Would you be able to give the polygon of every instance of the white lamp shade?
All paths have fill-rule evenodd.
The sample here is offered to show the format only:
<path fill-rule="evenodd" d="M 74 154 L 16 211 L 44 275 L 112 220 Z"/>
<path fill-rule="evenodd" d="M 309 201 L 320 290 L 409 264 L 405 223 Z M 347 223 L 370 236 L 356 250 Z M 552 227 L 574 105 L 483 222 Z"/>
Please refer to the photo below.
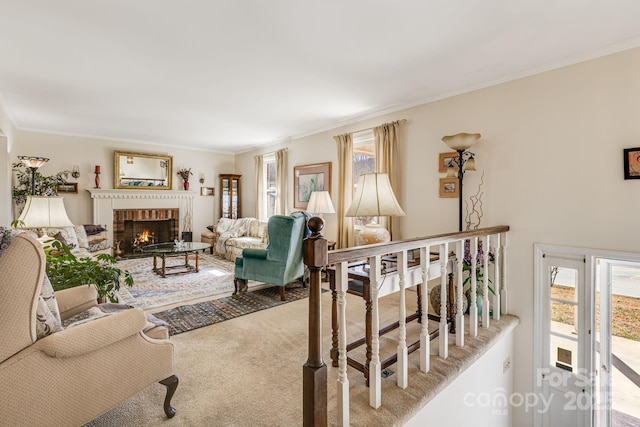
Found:
<path fill-rule="evenodd" d="M 55 227 L 57 228 L 74 226 L 67 216 L 62 197 L 28 196 L 26 202 L 25 206 L 19 218 L 23 224 L 22 228 L 46 228 Z"/>
<path fill-rule="evenodd" d="M 346 213 L 345 216 L 349 217 L 368 216 L 404 216 L 405 213 L 399 204 L 392 189 L 387 173 L 374 173 L 361 175 L 359 184 L 353 201 Z"/>
<path fill-rule="evenodd" d="M 40 167 L 50 159 L 42 157 L 36 156 L 18 156 L 18 158 L 25 166 L 33 168 L 38 168 Z"/>
<path fill-rule="evenodd" d="M 309 201 L 306 210 L 314 214 L 329 214 L 336 213 L 330 197 L 328 191 L 313 191 Z"/>
<path fill-rule="evenodd" d="M 480 138 L 482 134 L 476 133 L 472 134 L 466 133 L 459 133 L 459 134 L 448 136 L 443 136 L 442 141 L 450 148 L 457 151 L 461 150 L 463 151 L 468 149 L 477 142 Z"/>

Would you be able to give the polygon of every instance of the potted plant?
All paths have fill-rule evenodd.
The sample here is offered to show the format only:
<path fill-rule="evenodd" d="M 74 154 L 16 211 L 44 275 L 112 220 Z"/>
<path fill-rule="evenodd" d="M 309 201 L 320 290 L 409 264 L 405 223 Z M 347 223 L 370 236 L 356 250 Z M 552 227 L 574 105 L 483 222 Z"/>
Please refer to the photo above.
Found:
<path fill-rule="evenodd" d="M 483 293 L 484 273 L 485 275 L 483 261 L 484 253 L 482 243 L 479 239 L 478 244 L 476 260 L 476 269 L 475 273 L 476 277 L 476 283 L 477 305 L 479 315 L 482 311 L 482 299 Z M 472 259 L 470 247 L 471 242 L 469 238 L 464 242 L 463 272 L 466 276 L 463 282 L 463 286 L 469 285 L 469 288 L 466 292 L 467 298 L 470 304 L 471 293 L 471 289 L 470 289 L 472 273 Z M 493 251 L 489 247 L 488 258 L 490 263 L 494 263 L 494 256 Z M 488 291 L 495 296 L 495 291 L 491 285 L 492 281 L 488 277 Z"/>
<path fill-rule="evenodd" d="M 194 174 L 191 172 L 191 168 L 187 169 L 183 168 L 179 170 L 178 170 L 177 174 L 180 175 L 183 180 L 183 187 L 185 191 L 189 190 L 189 176 Z"/>
<path fill-rule="evenodd" d="M 27 196 L 31 195 L 31 186 L 32 174 L 23 163 L 12 163 L 12 170 L 16 172 L 17 184 L 12 190 L 12 197 L 18 207 L 20 207 L 25 203 Z M 35 174 L 35 195 L 42 196 L 55 196 L 59 186 L 65 183 L 70 171 L 65 170 L 57 173 L 51 176 L 44 176 L 37 170 Z"/>
<path fill-rule="evenodd" d="M 118 302 L 117 293 L 122 284 L 132 288 L 134 280 L 129 272 L 115 267 L 116 259 L 109 254 L 100 254 L 94 257 L 83 257 L 79 258 L 72 254 L 68 247 L 60 241 L 54 240 L 44 248 L 47 254 L 46 271 L 55 291 L 83 285 L 94 284 L 97 289 L 100 302 Z"/>

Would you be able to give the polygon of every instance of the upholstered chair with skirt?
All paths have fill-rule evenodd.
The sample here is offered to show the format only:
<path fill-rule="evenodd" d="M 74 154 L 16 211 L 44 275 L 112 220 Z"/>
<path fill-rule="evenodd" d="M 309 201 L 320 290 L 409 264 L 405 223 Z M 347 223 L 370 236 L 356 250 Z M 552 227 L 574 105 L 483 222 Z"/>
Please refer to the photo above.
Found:
<path fill-rule="evenodd" d="M 238 256 L 235 261 L 235 293 L 246 291 L 248 280 L 252 280 L 280 286 L 280 297 L 282 301 L 286 301 L 285 292 L 285 285 L 303 277 L 304 269 L 302 250 L 303 239 L 307 234 L 307 220 L 308 214 L 304 212 L 293 212 L 290 216 L 276 215 L 269 217 L 268 225 L 269 244 L 266 249 L 247 248 L 242 251 L 242 256 Z"/>
<path fill-rule="evenodd" d="M 176 413 L 169 403 L 179 381 L 174 374 L 174 348 L 168 337 L 168 328 L 151 324 L 143 311 L 135 308 L 121 310 L 110 314 L 101 312 L 96 302 L 97 294 L 95 287 L 82 286 L 54 293 L 45 273 L 45 254 L 41 243 L 25 234 L 12 237 L 9 244 L 0 229 L 0 322 L 2 326 L 0 352 L 0 419 L 3 426 L 79 426 L 104 413 L 150 385 L 159 382 L 167 388 L 163 411 L 169 419 Z M 101 313 L 95 318 L 77 322 L 72 326 L 63 326 L 66 319 L 87 312 Z M 150 406 L 156 404 L 160 412 L 162 402 L 149 402 Z"/>

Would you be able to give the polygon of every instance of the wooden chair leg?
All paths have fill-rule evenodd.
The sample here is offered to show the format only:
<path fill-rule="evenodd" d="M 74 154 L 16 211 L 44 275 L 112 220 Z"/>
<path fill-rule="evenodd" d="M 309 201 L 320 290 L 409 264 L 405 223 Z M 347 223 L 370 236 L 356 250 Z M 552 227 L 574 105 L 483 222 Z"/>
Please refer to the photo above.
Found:
<path fill-rule="evenodd" d="M 164 411 L 167 417 L 167 418 L 171 418 L 175 415 L 176 411 L 171 405 L 171 400 L 177 388 L 179 381 L 177 375 L 173 375 L 159 382 L 167 387 L 167 390 L 164 402 Z"/>
<path fill-rule="evenodd" d="M 285 288 L 284 286 L 280 286 L 280 290 L 279 288 L 280 293 L 280 297 L 281 301 L 286 301 L 285 292 Z"/>

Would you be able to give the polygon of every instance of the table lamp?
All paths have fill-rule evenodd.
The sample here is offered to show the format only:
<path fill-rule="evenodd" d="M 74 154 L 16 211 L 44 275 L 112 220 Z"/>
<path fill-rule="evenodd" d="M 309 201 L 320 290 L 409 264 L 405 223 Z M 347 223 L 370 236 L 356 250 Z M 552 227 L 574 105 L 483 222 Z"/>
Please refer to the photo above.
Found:
<path fill-rule="evenodd" d="M 360 183 L 356 191 L 353 201 L 345 215 L 346 217 L 379 216 L 404 216 L 405 213 L 397 201 L 389 180 L 388 174 L 384 173 L 373 173 L 371 174 L 364 174 L 359 177 Z M 378 243 L 382 243 L 390 241 L 390 232 L 379 224 L 373 222 L 364 226 L 361 236 L 366 244 Z"/>
<path fill-rule="evenodd" d="M 330 197 L 328 191 L 314 191 L 312 193 L 307 206 L 307 211 L 315 215 L 317 214 L 321 219 L 323 214 L 331 214 L 336 213 Z"/>
<path fill-rule="evenodd" d="M 49 228 L 56 228 L 69 227 L 74 226 L 67 216 L 62 197 L 28 196 L 23 210 L 18 220 L 20 224 L 20 228 L 24 228 L 37 229 L 38 237 L 43 237 L 45 233 L 44 229 Z"/>

